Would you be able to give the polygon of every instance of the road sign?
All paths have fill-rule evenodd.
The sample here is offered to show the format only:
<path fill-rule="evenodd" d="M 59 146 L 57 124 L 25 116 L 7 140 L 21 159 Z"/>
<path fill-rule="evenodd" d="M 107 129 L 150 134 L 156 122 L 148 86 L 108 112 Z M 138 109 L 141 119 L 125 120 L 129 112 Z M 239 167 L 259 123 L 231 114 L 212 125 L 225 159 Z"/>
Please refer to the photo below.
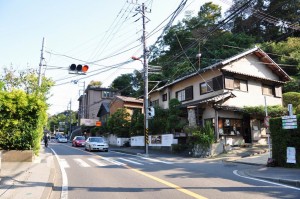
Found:
<path fill-rule="evenodd" d="M 297 119 L 296 115 L 292 115 L 290 116 L 282 116 L 282 128 L 285 129 L 297 129 Z"/>

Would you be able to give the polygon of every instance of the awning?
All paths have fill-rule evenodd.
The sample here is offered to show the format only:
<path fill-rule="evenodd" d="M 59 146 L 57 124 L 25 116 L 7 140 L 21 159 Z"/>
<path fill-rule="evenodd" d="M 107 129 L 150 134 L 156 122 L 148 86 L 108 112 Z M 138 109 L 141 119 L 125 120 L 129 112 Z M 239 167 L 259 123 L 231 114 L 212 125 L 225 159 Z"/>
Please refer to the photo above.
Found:
<path fill-rule="evenodd" d="M 211 97 L 195 101 L 188 103 L 182 104 L 182 107 L 192 106 L 195 105 L 207 103 L 215 103 L 223 100 L 227 100 L 229 98 L 236 97 L 233 93 L 229 92 L 225 92 L 227 93 L 224 93 Z"/>

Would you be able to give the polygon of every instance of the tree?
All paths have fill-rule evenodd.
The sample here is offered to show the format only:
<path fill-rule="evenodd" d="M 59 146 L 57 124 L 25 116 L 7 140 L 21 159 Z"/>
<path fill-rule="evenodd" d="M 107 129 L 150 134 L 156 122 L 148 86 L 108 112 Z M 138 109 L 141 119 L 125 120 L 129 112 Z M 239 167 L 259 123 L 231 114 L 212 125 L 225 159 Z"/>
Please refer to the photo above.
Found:
<path fill-rule="evenodd" d="M 4 72 L 2 75 L 1 79 L 2 85 L 2 89 L 8 92 L 10 92 L 15 89 L 19 89 L 23 90 L 28 94 L 34 94 L 39 95 L 39 97 L 44 99 L 46 101 L 49 97 L 50 92 L 50 88 L 54 85 L 54 81 L 50 79 L 43 76 L 42 79 L 42 83 L 40 87 L 38 84 L 38 80 L 37 71 L 32 69 L 28 69 L 23 71 L 17 71 L 11 67 L 12 68 L 4 68 Z"/>
<path fill-rule="evenodd" d="M 92 80 L 89 84 L 91 86 L 96 86 L 101 87 L 102 86 L 102 82 L 100 81 L 96 81 Z"/>
<path fill-rule="evenodd" d="M 227 13 L 227 15 L 236 15 L 233 20 L 232 27 L 232 33 L 239 33 L 244 32 L 245 34 L 254 36 L 256 38 L 256 42 L 278 41 L 283 40 L 292 35 L 299 36 L 299 32 L 298 34 L 293 27 L 293 24 L 298 23 L 298 18 L 300 5 L 300 1 L 274 0 L 267 1 L 263 0 L 234 0 L 232 6 Z"/>
<path fill-rule="evenodd" d="M 133 74 L 129 74 L 131 73 L 127 74 L 123 74 L 115 79 L 114 80 L 111 85 L 110 87 L 114 89 L 116 89 L 120 91 L 122 96 L 132 96 L 134 95 L 133 82 Z"/>
<path fill-rule="evenodd" d="M 25 71 L 19 72 L 16 71 L 12 68 L 9 69 L 5 68 L 0 83 L 0 148 L 7 150 L 24 150 L 33 149 L 34 153 L 38 154 L 40 146 L 40 142 L 43 135 L 43 130 L 46 125 L 47 117 L 47 113 L 46 113 L 48 106 L 46 102 L 50 89 L 54 82 L 46 77 L 43 77 L 41 86 L 38 85 L 38 78 L 37 73 L 33 70 L 29 69 Z"/>
<path fill-rule="evenodd" d="M 269 53 L 270 57 L 277 63 L 278 63 L 281 68 L 291 76 L 294 78 L 291 81 L 284 85 L 283 90 L 283 92 L 300 92 L 299 78 L 300 76 L 300 38 L 290 37 L 287 40 L 279 42 L 267 42 L 260 45 L 263 50 Z"/>
<path fill-rule="evenodd" d="M 108 128 L 111 132 L 113 134 L 117 136 L 117 137 L 121 137 L 126 138 L 130 137 L 129 133 L 130 125 L 130 115 L 126 110 L 125 108 L 121 108 L 123 109 L 119 109 L 109 117 L 108 122 Z"/>
<path fill-rule="evenodd" d="M 142 75 L 139 71 L 135 70 L 133 73 L 125 74 L 123 74 L 116 78 L 112 83 L 110 87 L 114 89 L 116 89 L 120 91 L 122 96 L 138 97 L 142 95 L 143 95 L 143 80 Z"/>
<path fill-rule="evenodd" d="M 283 94 L 283 99 L 284 105 L 286 108 L 288 104 L 292 104 L 293 106 L 293 107 L 295 114 L 300 114 L 300 93 L 298 92 L 288 92 Z"/>
<path fill-rule="evenodd" d="M 64 132 L 67 134 L 69 130 L 70 124 L 69 126 L 70 118 L 70 110 L 66 110 L 58 114 L 51 116 L 48 118 L 47 127 L 51 132 L 54 132 L 54 128 L 58 129 L 60 121 L 61 122 L 64 122 L 65 124 Z M 71 126 L 75 126 L 77 123 L 77 112 L 71 110 L 71 122 L 72 120 Z"/>
<path fill-rule="evenodd" d="M 182 115 L 182 111 L 180 109 L 180 102 L 177 100 L 179 99 L 173 98 L 175 99 L 171 99 L 169 103 L 169 113 L 168 115 L 166 127 L 168 131 L 172 133 L 176 131 L 178 131 L 180 132 L 186 124 L 187 122 L 187 121 L 182 119 L 182 117 L 179 117 Z"/>
<path fill-rule="evenodd" d="M 144 135 L 144 114 L 141 113 L 141 110 L 137 109 L 136 108 L 133 112 L 132 117 L 131 115 L 130 130 L 130 136 L 137 136 Z"/>
<path fill-rule="evenodd" d="M 151 118 L 149 121 L 149 131 L 153 134 L 165 134 L 167 131 L 166 125 L 167 123 L 168 115 L 169 111 L 167 110 L 165 110 L 158 106 L 155 107 L 155 115 L 152 120 Z"/>
<path fill-rule="evenodd" d="M 180 22 L 170 28 L 163 38 L 163 40 L 157 48 L 152 47 L 155 51 L 155 55 L 150 62 L 151 65 L 157 65 L 162 66 L 162 75 L 157 77 L 161 79 L 166 79 L 171 81 L 196 71 L 204 68 L 240 52 L 242 48 L 248 48 L 254 45 L 255 40 L 252 36 L 242 33 L 233 34 L 229 31 L 226 31 L 224 27 L 218 25 L 221 15 L 221 7 L 211 3 L 205 3 L 200 9 L 196 17 L 184 19 Z M 160 48 L 166 49 L 159 54 L 157 49 Z M 201 58 L 195 56 L 201 52 Z M 231 48 L 233 47 L 239 47 L 237 48 Z"/>

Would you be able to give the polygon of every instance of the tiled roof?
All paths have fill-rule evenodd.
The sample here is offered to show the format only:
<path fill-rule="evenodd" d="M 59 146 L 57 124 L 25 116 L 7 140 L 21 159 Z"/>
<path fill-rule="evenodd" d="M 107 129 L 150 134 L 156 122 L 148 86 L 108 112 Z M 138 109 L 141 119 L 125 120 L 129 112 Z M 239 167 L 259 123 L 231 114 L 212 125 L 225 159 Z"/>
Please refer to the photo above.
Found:
<path fill-rule="evenodd" d="M 116 96 L 116 98 L 118 98 L 125 102 L 132 102 L 139 103 L 143 103 L 143 99 L 139 99 L 131 97 L 121 96 Z"/>
<path fill-rule="evenodd" d="M 245 51 L 241 53 L 214 64 L 205 68 L 201 69 L 198 71 L 190 74 L 181 78 L 175 80 L 153 91 L 153 92 L 162 90 L 163 89 L 167 87 L 189 78 L 200 74 L 212 69 L 219 68 L 221 68 L 228 64 L 245 56 L 253 53 L 262 60 L 267 63 L 266 65 L 279 76 L 284 80 L 282 81 L 287 81 L 291 80 L 291 79 L 287 73 L 278 65 L 263 51 L 259 48 L 255 47 L 253 48 Z"/>

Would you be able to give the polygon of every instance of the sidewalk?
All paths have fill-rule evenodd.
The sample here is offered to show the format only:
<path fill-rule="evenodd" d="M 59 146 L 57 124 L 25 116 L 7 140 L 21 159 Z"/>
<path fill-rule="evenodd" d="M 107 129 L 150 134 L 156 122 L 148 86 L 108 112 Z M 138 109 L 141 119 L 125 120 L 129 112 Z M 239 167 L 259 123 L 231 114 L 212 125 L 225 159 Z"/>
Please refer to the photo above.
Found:
<path fill-rule="evenodd" d="M 49 148 L 45 149 L 43 144 L 42 146 L 41 144 L 40 155 L 35 158 L 33 162 L 2 162 L 1 168 L 0 179 L 0 199 L 16 199 L 20 198 L 27 199 L 35 199 L 42 198 L 44 199 L 49 198 L 52 188 L 54 177 L 54 173 L 55 169 L 53 156 Z"/>
<path fill-rule="evenodd" d="M 55 177 L 55 169 L 54 156 L 49 148 L 45 149 L 42 144 L 39 157 L 35 158 L 34 162 L 24 162 L 2 163 L 0 177 L 0 199 L 17 199 L 21 198 L 26 199 L 46 199 L 50 197 Z M 239 163 L 257 165 L 254 169 L 251 169 L 242 171 L 243 175 L 246 175 L 250 177 L 258 178 L 290 185 L 300 187 L 300 169 L 294 169 L 270 167 L 265 167 L 268 157 L 268 153 L 266 149 L 257 147 L 259 148 L 238 148 L 216 157 L 209 158 L 208 160 L 218 160 L 235 163 Z M 192 158 L 182 155 L 174 154 L 170 152 L 149 149 L 149 156 L 163 158 L 171 157 Z M 144 149 L 140 148 L 126 147 L 111 147 L 110 150 L 113 151 L 133 154 L 138 155 L 144 155 Z"/>

